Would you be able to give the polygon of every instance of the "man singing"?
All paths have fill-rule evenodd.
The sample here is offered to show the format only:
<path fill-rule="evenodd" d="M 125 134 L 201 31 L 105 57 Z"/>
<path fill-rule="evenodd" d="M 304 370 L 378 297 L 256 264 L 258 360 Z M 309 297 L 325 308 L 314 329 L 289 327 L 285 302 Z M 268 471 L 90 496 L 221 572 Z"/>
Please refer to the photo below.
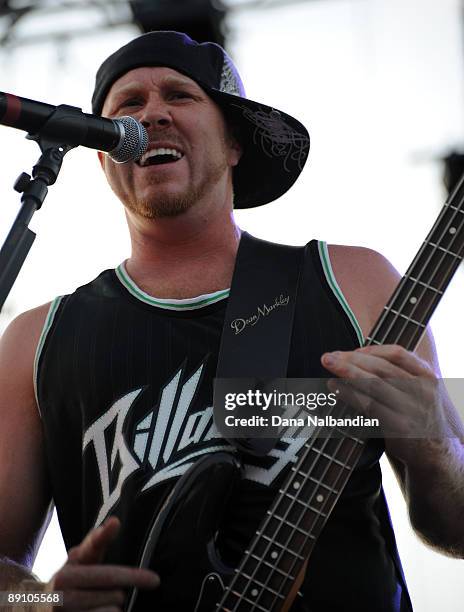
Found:
<path fill-rule="evenodd" d="M 283 112 L 247 99 L 237 70 L 222 48 L 212 43 L 199 44 L 179 32 L 153 32 L 134 39 L 105 60 L 97 73 L 92 112 L 112 119 L 131 114 L 145 126 L 149 137 L 148 151 L 137 161 L 119 165 L 100 152 L 99 159 L 108 183 L 124 206 L 133 249 L 129 258 L 116 269 L 104 271 L 90 283 L 16 318 L 2 337 L 0 351 L 0 552 L 3 556 L 3 588 L 21 581 L 33 562 L 54 502 L 69 558 L 43 589 L 64 591 L 64 610 L 122 610 L 129 588 L 156 589 L 164 575 L 137 568 L 148 528 L 175 482 L 199 458 L 219 450 L 235 452 L 229 441 L 222 439 L 213 423 L 212 392 L 228 295 L 242 233 L 234 220 L 233 209 L 266 205 L 286 192 L 300 175 L 309 151 L 309 134 L 297 120 Z M 367 442 L 359 462 L 315 546 L 291 610 L 317 612 L 407 612 L 412 610 L 381 485 L 379 458 L 385 450 L 402 485 L 414 530 L 432 546 L 457 557 L 464 557 L 463 427 L 450 401 L 439 394 L 421 408 L 433 422 L 433 436 L 417 439 L 405 438 L 412 421 L 425 415 L 406 415 L 393 399 L 384 411 L 405 436 Z M 398 274 L 380 254 L 365 248 L 330 245 L 312 239 L 306 251 L 296 304 L 287 375 L 293 378 L 324 377 L 435 378 L 440 376 L 432 336 L 427 331 L 415 353 L 393 344 L 360 348 L 398 282 Z M 267 457 L 246 456 L 243 476 L 225 512 L 221 543 L 226 561 L 236 566 L 303 445 L 302 439 L 280 440 Z"/>

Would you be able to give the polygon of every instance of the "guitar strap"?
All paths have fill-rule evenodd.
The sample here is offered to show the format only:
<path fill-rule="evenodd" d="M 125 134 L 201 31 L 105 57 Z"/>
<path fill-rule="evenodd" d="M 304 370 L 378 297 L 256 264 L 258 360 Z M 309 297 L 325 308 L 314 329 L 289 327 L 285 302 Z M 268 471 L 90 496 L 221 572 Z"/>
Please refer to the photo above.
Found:
<path fill-rule="evenodd" d="M 235 265 L 222 333 L 216 376 L 217 379 L 251 379 L 265 384 L 277 378 L 286 378 L 296 300 L 306 248 L 272 243 L 252 236 L 246 232 L 242 232 Z M 266 455 L 276 443 L 276 438 L 228 438 L 238 449 L 249 454 Z M 215 412 L 217 398 L 215 390 Z"/>

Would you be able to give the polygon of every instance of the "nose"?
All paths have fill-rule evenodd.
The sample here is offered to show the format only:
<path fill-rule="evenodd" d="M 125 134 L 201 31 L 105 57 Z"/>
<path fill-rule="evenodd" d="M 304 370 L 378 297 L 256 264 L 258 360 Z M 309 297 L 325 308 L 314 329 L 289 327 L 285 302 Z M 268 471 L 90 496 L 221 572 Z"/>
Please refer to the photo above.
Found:
<path fill-rule="evenodd" d="M 143 126 L 147 129 L 151 127 L 159 127 L 157 128 L 165 127 L 169 126 L 171 123 L 171 119 L 167 117 L 163 117 L 159 116 L 159 117 L 147 119 L 143 119 L 141 122 Z"/>
<path fill-rule="evenodd" d="M 164 128 L 170 126 L 172 122 L 172 118 L 170 113 L 165 104 L 161 100 L 157 99 L 158 100 L 150 100 L 146 105 L 144 111 L 140 120 L 142 124 L 146 129 L 153 128 Z"/>

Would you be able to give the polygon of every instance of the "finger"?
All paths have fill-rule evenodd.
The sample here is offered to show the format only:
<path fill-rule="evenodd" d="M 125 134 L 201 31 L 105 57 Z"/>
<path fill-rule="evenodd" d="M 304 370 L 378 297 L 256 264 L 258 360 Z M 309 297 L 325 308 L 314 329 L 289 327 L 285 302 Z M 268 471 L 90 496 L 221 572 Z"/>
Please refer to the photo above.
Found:
<path fill-rule="evenodd" d="M 424 429 L 423 406 L 431 405 L 434 400 L 434 390 L 429 379 L 414 377 L 390 379 L 372 377 L 368 378 L 358 377 L 354 378 L 338 379 L 341 399 L 348 401 L 346 393 L 351 390 L 349 405 L 365 414 L 378 413 L 378 407 L 382 406 L 382 413 L 390 416 L 394 413 L 400 420 L 404 419 L 409 422 L 416 422 L 417 427 Z M 357 403 L 352 403 L 358 398 Z"/>
<path fill-rule="evenodd" d="M 434 401 L 437 378 L 427 363 L 421 375 L 414 375 L 399 368 L 385 359 L 369 353 L 362 349 L 358 349 L 353 352 L 341 353 L 337 356 L 339 361 L 332 368 L 339 378 L 344 378 L 354 384 L 358 380 L 358 386 L 369 386 L 368 381 L 372 381 L 373 396 L 391 406 L 402 407 L 403 411 L 420 407 L 422 401 L 424 405 Z M 400 347 L 393 346 L 387 346 L 388 353 L 405 350 Z M 381 347 L 373 347 L 375 352 Z M 395 390 L 399 391 L 400 395 L 395 395 Z"/>
<path fill-rule="evenodd" d="M 403 377 L 412 378 L 412 375 L 389 361 L 384 357 L 364 352 L 359 349 L 355 351 L 327 353 L 322 356 L 322 362 L 325 367 L 341 378 L 348 378 L 372 376 L 376 376 L 384 378 L 399 378 Z"/>
<path fill-rule="evenodd" d="M 53 580 L 54 589 L 65 591 L 71 589 L 117 589 L 129 587 L 134 587 L 146 589 L 155 589 L 159 584 L 159 576 L 150 570 L 116 565 L 91 565 L 69 564 L 63 567 L 55 576 Z"/>
<path fill-rule="evenodd" d="M 401 379 L 401 378 L 409 380 L 415 377 L 411 373 L 405 370 L 388 360 L 385 354 L 379 355 L 378 353 L 374 353 L 358 349 L 353 353 L 352 360 L 355 366 L 359 368 L 363 373 L 370 374 L 383 378 L 396 379 Z"/>
<path fill-rule="evenodd" d="M 113 606 L 122 607 L 125 600 L 125 594 L 123 590 L 68 590 L 63 593 L 63 604 L 66 610 L 84 610 L 107 606 Z"/>
<path fill-rule="evenodd" d="M 79 563 L 79 551 L 78 546 L 76 546 L 68 550 L 68 554 L 67 563 Z"/>
<path fill-rule="evenodd" d="M 349 383 L 345 383 L 339 384 L 339 395 L 340 399 L 351 407 L 367 416 L 369 418 L 377 418 L 379 421 L 379 432 L 383 437 L 395 435 L 403 437 L 409 433 L 411 428 L 410 421 L 407 414 L 399 413 L 394 411 L 388 406 L 366 394 L 361 390 L 355 388 Z"/>
<path fill-rule="evenodd" d="M 69 551 L 68 556 L 69 563 L 96 564 L 102 561 L 108 546 L 116 537 L 120 529 L 120 522 L 117 517 L 111 516 L 101 525 L 88 533 L 80 544 Z"/>
<path fill-rule="evenodd" d="M 383 358 L 365 353 L 360 349 L 352 352 L 336 352 L 328 355 L 331 360 L 330 370 L 339 377 L 352 381 L 358 380 L 360 385 L 367 385 L 369 380 L 373 380 L 373 388 L 378 392 L 386 393 L 388 389 L 395 389 L 405 394 L 415 394 L 432 378 L 414 376 Z M 396 398 L 393 394 L 389 401 L 402 401 L 405 399 L 401 395 Z M 383 382 L 388 383 L 389 387 L 383 387 Z M 324 354 L 322 362 L 326 361 Z"/>
<path fill-rule="evenodd" d="M 412 395 L 407 393 L 419 389 L 419 385 L 409 378 L 407 380 L 409 384 L 404 384 L 402 389 L 398 382 L 403 379 L 384 379 L 376 377 L 365 378 L 361 377 L 354 377 L 340 381 L 344 383 L 341 388 L 351 388 L 357 391 L 360 397 L 364 398 L 369 408 L 373 408 L 368 402 L 375 402 L 395 411 L 410 412 L 416 400 Z"/>
<path fill-rule="evenodd" d="M 425 361 L 421 359 L 415 354 L 398 345 L 385 344 L 387 345 L 370 345 L 356 350 L 356 353 L 363 353 L 369 355 L 378 356 L 397 366 L 403 370 L 414 376 L 434 376 L 431 366 Z"/>
<path fill-rule="evenodd" d="M 337 405 L 333 412 L 337 416 L 345 417 L 351 415 L 347 414 L 348 409 L 353 409 L 357 413 L 361 412 L 362 413 L 369 416 L 371 411 L 372 398 L 356 389 L 351 383 L 352 380 L 336 378 L 329 380 L 328 385 L 329 390 L 337 394 Z M 364 379 L 364 383 L 369 383 L 371 379 Z"/>

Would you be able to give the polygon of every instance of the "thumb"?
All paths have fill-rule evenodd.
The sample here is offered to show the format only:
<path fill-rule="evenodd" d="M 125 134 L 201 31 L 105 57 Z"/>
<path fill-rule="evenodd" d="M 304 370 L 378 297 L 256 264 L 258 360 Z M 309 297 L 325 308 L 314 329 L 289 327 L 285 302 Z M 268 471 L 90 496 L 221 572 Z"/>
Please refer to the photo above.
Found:
<path fill-rule="evenodd" d="M 79 545 L 69 550 L 68 555 L 68 563 L 93 564 L 99 563 L 102 561 L 109 544 L 114 541 L 119 532 L 121 524 L 119 519 L 115 516 L 110 516 L 107 520 L 98 527 L 89 531 L 85 537 Z"/>

